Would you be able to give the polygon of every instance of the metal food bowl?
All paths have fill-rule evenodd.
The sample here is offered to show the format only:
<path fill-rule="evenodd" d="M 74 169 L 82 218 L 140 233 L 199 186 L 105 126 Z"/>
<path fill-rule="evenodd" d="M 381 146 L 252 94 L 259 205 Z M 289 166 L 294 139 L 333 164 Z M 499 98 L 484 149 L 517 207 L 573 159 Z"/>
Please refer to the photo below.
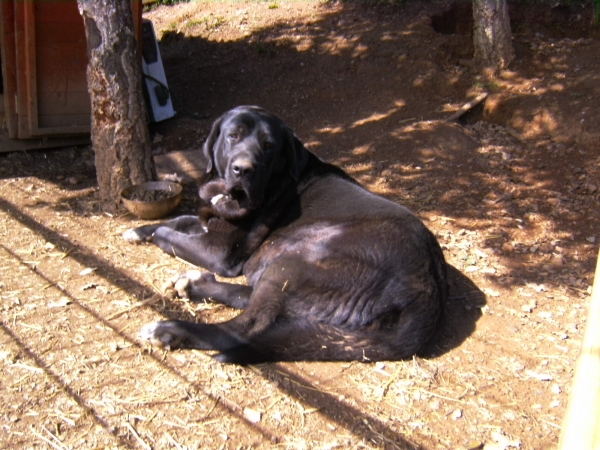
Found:
<path fill-rule="evenodd" d="M 180 184 L 170 181 L 154 181 L 131 186 L 123 190 L 120 195 L 122 202 L 126 209 L 136 216 L 142 219 L 157 219 L 165 216 L 172 212 L 179 204 L 183 196 L 183 189 Z"/>

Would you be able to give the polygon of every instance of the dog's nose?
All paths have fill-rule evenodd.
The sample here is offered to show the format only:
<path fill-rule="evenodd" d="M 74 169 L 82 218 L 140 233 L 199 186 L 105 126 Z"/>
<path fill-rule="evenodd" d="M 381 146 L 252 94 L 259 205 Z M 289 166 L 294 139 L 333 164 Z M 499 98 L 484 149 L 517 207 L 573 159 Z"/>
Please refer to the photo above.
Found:
<path fill-rule="evenodd" d="M 253 174 L 254 170 L 254 166 L 253 166 L 252 162 L 244 158 L 239 158 L 232 163 L 231 169 L 233 173 L 236 177 L 249 177 Z"/>

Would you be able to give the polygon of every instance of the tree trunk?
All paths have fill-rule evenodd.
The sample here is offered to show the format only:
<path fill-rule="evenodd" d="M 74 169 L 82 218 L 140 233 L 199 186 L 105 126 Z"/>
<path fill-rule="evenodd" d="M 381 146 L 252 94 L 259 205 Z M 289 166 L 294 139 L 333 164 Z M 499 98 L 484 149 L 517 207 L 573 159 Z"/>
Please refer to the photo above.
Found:
<path fill-rule="evenodd" d="M 473 0 L 474 33 L 473 37 L 474 41 L 474 65 L 477 70 L 482 71 L 488 69 L 495 71 L 506 68 L 514 58 L 514 51 L 511 40 L 511 33 L 509 15 L 506 0 Z"/>
<path fill-rule="evenodd" d="M 92 111 L 91 137 L 94 150 L 100 197 L 108 209 L 114 209 L 118 203 L 119 192 L 130 185 L 145 182 L 156 178 L 142 93 L 142 79 L 134 30 L 132 13 L 130 0 L 78 0 L 79 10 L 84 19 L 88 51 L 87 79 Z"/>

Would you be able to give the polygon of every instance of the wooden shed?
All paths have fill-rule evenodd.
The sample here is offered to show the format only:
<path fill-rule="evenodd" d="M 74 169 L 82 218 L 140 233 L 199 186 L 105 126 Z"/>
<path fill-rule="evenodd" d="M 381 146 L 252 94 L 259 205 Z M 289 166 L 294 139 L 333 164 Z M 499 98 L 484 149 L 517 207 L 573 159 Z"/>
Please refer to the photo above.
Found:
<path fill-rule="evenodd" d="M 0 4 L 0 56 L 2 69 L 0 81 L 0 151 L 11 151 L 19 149 L 48 147 L 89 141 L 91 110 L 86 78 L 87 50 L 84 25 L 75 0 L 42 1 L 2 0 Z M 142 0 L 132 0 L 135 31 L 140 43 Z"/>

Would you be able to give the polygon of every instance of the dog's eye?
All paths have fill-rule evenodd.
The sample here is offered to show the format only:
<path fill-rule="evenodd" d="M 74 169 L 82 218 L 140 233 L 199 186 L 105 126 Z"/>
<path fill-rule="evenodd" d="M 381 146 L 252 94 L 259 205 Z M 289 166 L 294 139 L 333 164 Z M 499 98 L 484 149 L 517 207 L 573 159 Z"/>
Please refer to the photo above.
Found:
<path fill-rule="evenodd" d="M 239 137 L 240 136 L 236 133 L 233 133 L 229 134 L 228 138 L 233 141 L 237 141 Z"/>
<path fill-rule="evenodd" d="M 273 142 L 269 141 L 265 141 L 263 145 L 265 149 L 270 149 L 274 146 Z"/>

